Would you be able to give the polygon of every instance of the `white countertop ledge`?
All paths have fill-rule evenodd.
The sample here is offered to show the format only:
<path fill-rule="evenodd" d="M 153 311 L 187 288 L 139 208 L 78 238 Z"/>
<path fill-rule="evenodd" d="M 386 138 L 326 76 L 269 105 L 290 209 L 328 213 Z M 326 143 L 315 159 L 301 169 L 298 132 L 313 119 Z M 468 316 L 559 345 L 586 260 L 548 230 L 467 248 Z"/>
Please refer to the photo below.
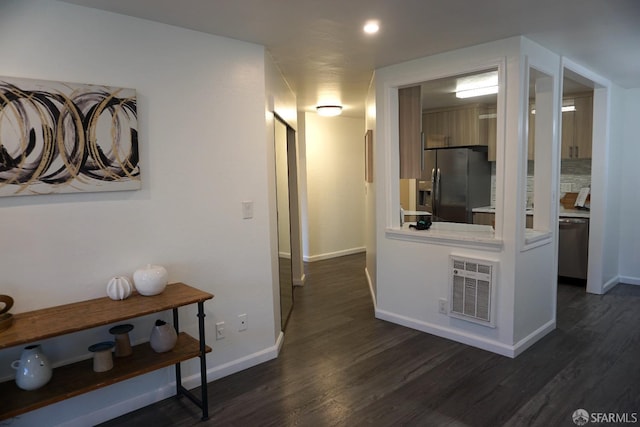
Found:
<path fill-rule="evenodd" d="M 570 209 L 560 206 L 558 210 L 558 217 L 575 218 L 590 218 L 590 211 L 581 209 Z M 487 206 L 483 207 L 472 208 L 472 212 L 477 213 L 486 213 L 495 214 L 495 207 L 491 206 Z M 527 215 L 533 215 L 533 209 L 527 209 L 526 212 Z"/>
<path fill-rule="evenodd" d="M 548 231 L 538 231 L 530 229 L 525 229 L 525 246 L 523 250 L 527 250 L 532 249 L 536 247 L 552 243 L 552 233 Z"/>
<path fill-rule="evenodd" d="M 392 239 L 424 243 L 473 248 L 497 252 L 502 249 L 503 243 L 501 239 L 496 239 L 494 231 L 491 226 L 485 225 L 437 222 L 433 223 L 428 230 L 419 230 L 408 228 L 411 224 L 416 225 L 412 222 L 408 222 L 401 227 L 390 227 L 385 230 L 386 237 Z"/>

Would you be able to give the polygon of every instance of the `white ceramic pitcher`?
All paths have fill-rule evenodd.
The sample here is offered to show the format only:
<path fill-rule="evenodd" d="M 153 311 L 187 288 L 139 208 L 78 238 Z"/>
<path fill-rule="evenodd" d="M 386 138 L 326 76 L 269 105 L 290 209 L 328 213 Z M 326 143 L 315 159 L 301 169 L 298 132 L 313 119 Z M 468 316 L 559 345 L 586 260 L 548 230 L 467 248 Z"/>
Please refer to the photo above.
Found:
<path fill-rule="evenodd" d="M 48 383 L 52 376 L 52 368 L 50 363 L 42 351 L 40 345 L 28 345 L 22 352 L 20 360 L 16 360 L 11 363 L 11 367 L 16 370 L 16 383 L 19 388 L 26 390 L 35 390 L 43 386 Z"/>

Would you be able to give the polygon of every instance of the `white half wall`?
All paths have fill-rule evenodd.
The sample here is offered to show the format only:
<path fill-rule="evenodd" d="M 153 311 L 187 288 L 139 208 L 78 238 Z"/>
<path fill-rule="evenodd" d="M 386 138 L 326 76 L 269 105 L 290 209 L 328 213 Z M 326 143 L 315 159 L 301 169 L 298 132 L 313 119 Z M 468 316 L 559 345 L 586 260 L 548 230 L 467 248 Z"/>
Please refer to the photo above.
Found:
<path fill-rule="evenodd" d="M 279 330 L 274 292 L 268 179 L 274 176 L 265 141 L 265 50 L 260 46 L 51 0 L 7 0 L 0 7 L 0 75 L 51 80 L 93 83 L 137 89 L 142 187 L 141 191 L 0 198 L 2 249 L 0 253 L 0 292 L 16 299 L 14 313 L 106 295 L 105 286 L 112 275 L 131 275 L 136 268 L 150 262 L 166 266 L 170 281 L 181 281 L 215 294 L 214 300 L 205 303 L 207 340 L 214 350 L 207 358 L 210 371 L 263 353 L 273 357 Z M 159 400 L 173 376 L 168 368 L 29 413 L 9 422 L 14 426 L 56 425 L 144 395 Z M 55 364 L 74 358 L 90 357 L 87 346 L 110 338 L 106 327 L 43 342 L 43 349 Z M 133 341 L 147 341 L 155 316 L 134 320 Z M 22 351 L 21 347 L 0 351 L 0 377 L 10 376 L 9 363 Z M 198 331 L 194 307 L 181 311 L 181 329 L 194 334 Z M 239 333 L 233 322 L 240 313 L 248 313 L 249 329 Z M 254 201 L 254 218 L 242 219 L 242 200 Z M 214 323 L 226 321 L 226 338 L 215 342 Z M 182 365 L 185 377 L 197 372 L 197 360 Z M 110 418 L 121 414 L 114 412 L 103 415 Z"/>
<path fill-rule="evenodd" d="M 528 108 L 526 89 L 528 85 L 527 57 L 556 79 L 550 91 L 551 101 L 560 99 L 558 86 L 559 56 L 522 37 L 515 37 L 418 59 L 376 70 L 376 143 L 376 203 L 376 283 L 377 317 L 509 356 L 515 357 L 555 327 L 555 234 L 543 228 L 530 234 L 537 239 L 529 239 L 525 233 L 524 212 L 526 197 L 526 138 L 522 131 Z M 496 199 L 496 215 L 495 232 L 470 237 L 472 227 L 453 227 L 447 238 L 439 238 L 440 226 L 427 231 L 413 231 L 399 226 L 399 168 L 397 98 L 398 88 L 444 77 L 497 67 L 502 79 L 498 101 Z M 483 325 L 455 318 L 440 310 L 441 303 L 447 307 L 450 301 L 450 259 L 451 254 L 496 263 L 492 325 Z M 546 146 L 547 174 L 558 164 L 557 130 Z M 557 184 L 557 174 L 546 180 L 543 194 L 553 200 L 553 189 Z M 548 203 L 544 218 L 550 219 L 557 210 Z M 559 108 L 556 104 L 552 110 L 557 112 Z M 550 122 L 550 129 L 558 129 Z"/>
<path fill-rule="evenodd" d="M 305 261 L 313 261 L 365 251 L 364 229 L 365 225 L 364 212 L 364 144 L 365 124 L 364 119 L 345 117 L 322 117 L 314 113 L 305 113 L 305 120 L 308 227 L 308 240 L 309 252 L 304 254 Z"/>
<path fill-rule="evenodd" d="M 640 159 L 640 105 L 640 88 L 625 90 L 622 102 L 624 106 L 618 113 L 623 115 L 624 130 L 622 136 L 622 154 L 619 159 L 621 172 L 621 178 L 618 182 L 620 186 L 620 224 L 619 274 L 621 282 L 640 285 L 640 264 L 639 260 L 640 248 L 640 223 L 637 216 L 640 211 L 640 170 L 638 166 L 638 159 Z"/>

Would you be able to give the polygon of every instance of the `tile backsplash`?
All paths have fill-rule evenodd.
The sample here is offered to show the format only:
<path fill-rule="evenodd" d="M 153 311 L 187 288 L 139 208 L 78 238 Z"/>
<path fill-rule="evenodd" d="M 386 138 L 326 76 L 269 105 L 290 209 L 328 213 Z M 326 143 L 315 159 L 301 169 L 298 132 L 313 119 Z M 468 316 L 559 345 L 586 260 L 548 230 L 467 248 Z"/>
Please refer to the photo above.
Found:
<path fill-rule="evenodd" d="M 561 193 L 559 197 L 561 198 L 565 190 L 572 192 L 578 192 L 581 188 L 590 186 L 591 182 L 591 159 L 570 160 L 561 160 L 561 168 L 560 185 Z M 528 166 L 527 183 L 527 199 L 531 201 L 533 190 L 533 162 L 529 162 Z M 496 167 L 496 163 L 491 161 L 491 205 L 495 207 L 496 182 L 495 184 Z"/>
<path fill-rule="evenodd" d="M 571 185 L 571 192 L 578 192 L 581 188 L 591 186 L 591 159 L 581 159 L 579 160 L 562 160 L 561 165 L 561 175 L 560 179 L 561 185 L 564 184 Z"/>

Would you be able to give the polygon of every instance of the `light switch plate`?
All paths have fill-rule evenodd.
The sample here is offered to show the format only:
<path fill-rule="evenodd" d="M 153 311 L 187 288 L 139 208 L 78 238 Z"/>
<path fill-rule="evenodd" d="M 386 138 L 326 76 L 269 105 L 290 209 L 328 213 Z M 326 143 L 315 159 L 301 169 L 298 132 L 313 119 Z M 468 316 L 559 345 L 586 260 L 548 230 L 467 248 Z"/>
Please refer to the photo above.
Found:
<path fill-rule="evenodd" d="M 253 202 L 251 201 L 242 201 L 242 218 L 245 219 L 249 219 L 253 218 Z"/>

